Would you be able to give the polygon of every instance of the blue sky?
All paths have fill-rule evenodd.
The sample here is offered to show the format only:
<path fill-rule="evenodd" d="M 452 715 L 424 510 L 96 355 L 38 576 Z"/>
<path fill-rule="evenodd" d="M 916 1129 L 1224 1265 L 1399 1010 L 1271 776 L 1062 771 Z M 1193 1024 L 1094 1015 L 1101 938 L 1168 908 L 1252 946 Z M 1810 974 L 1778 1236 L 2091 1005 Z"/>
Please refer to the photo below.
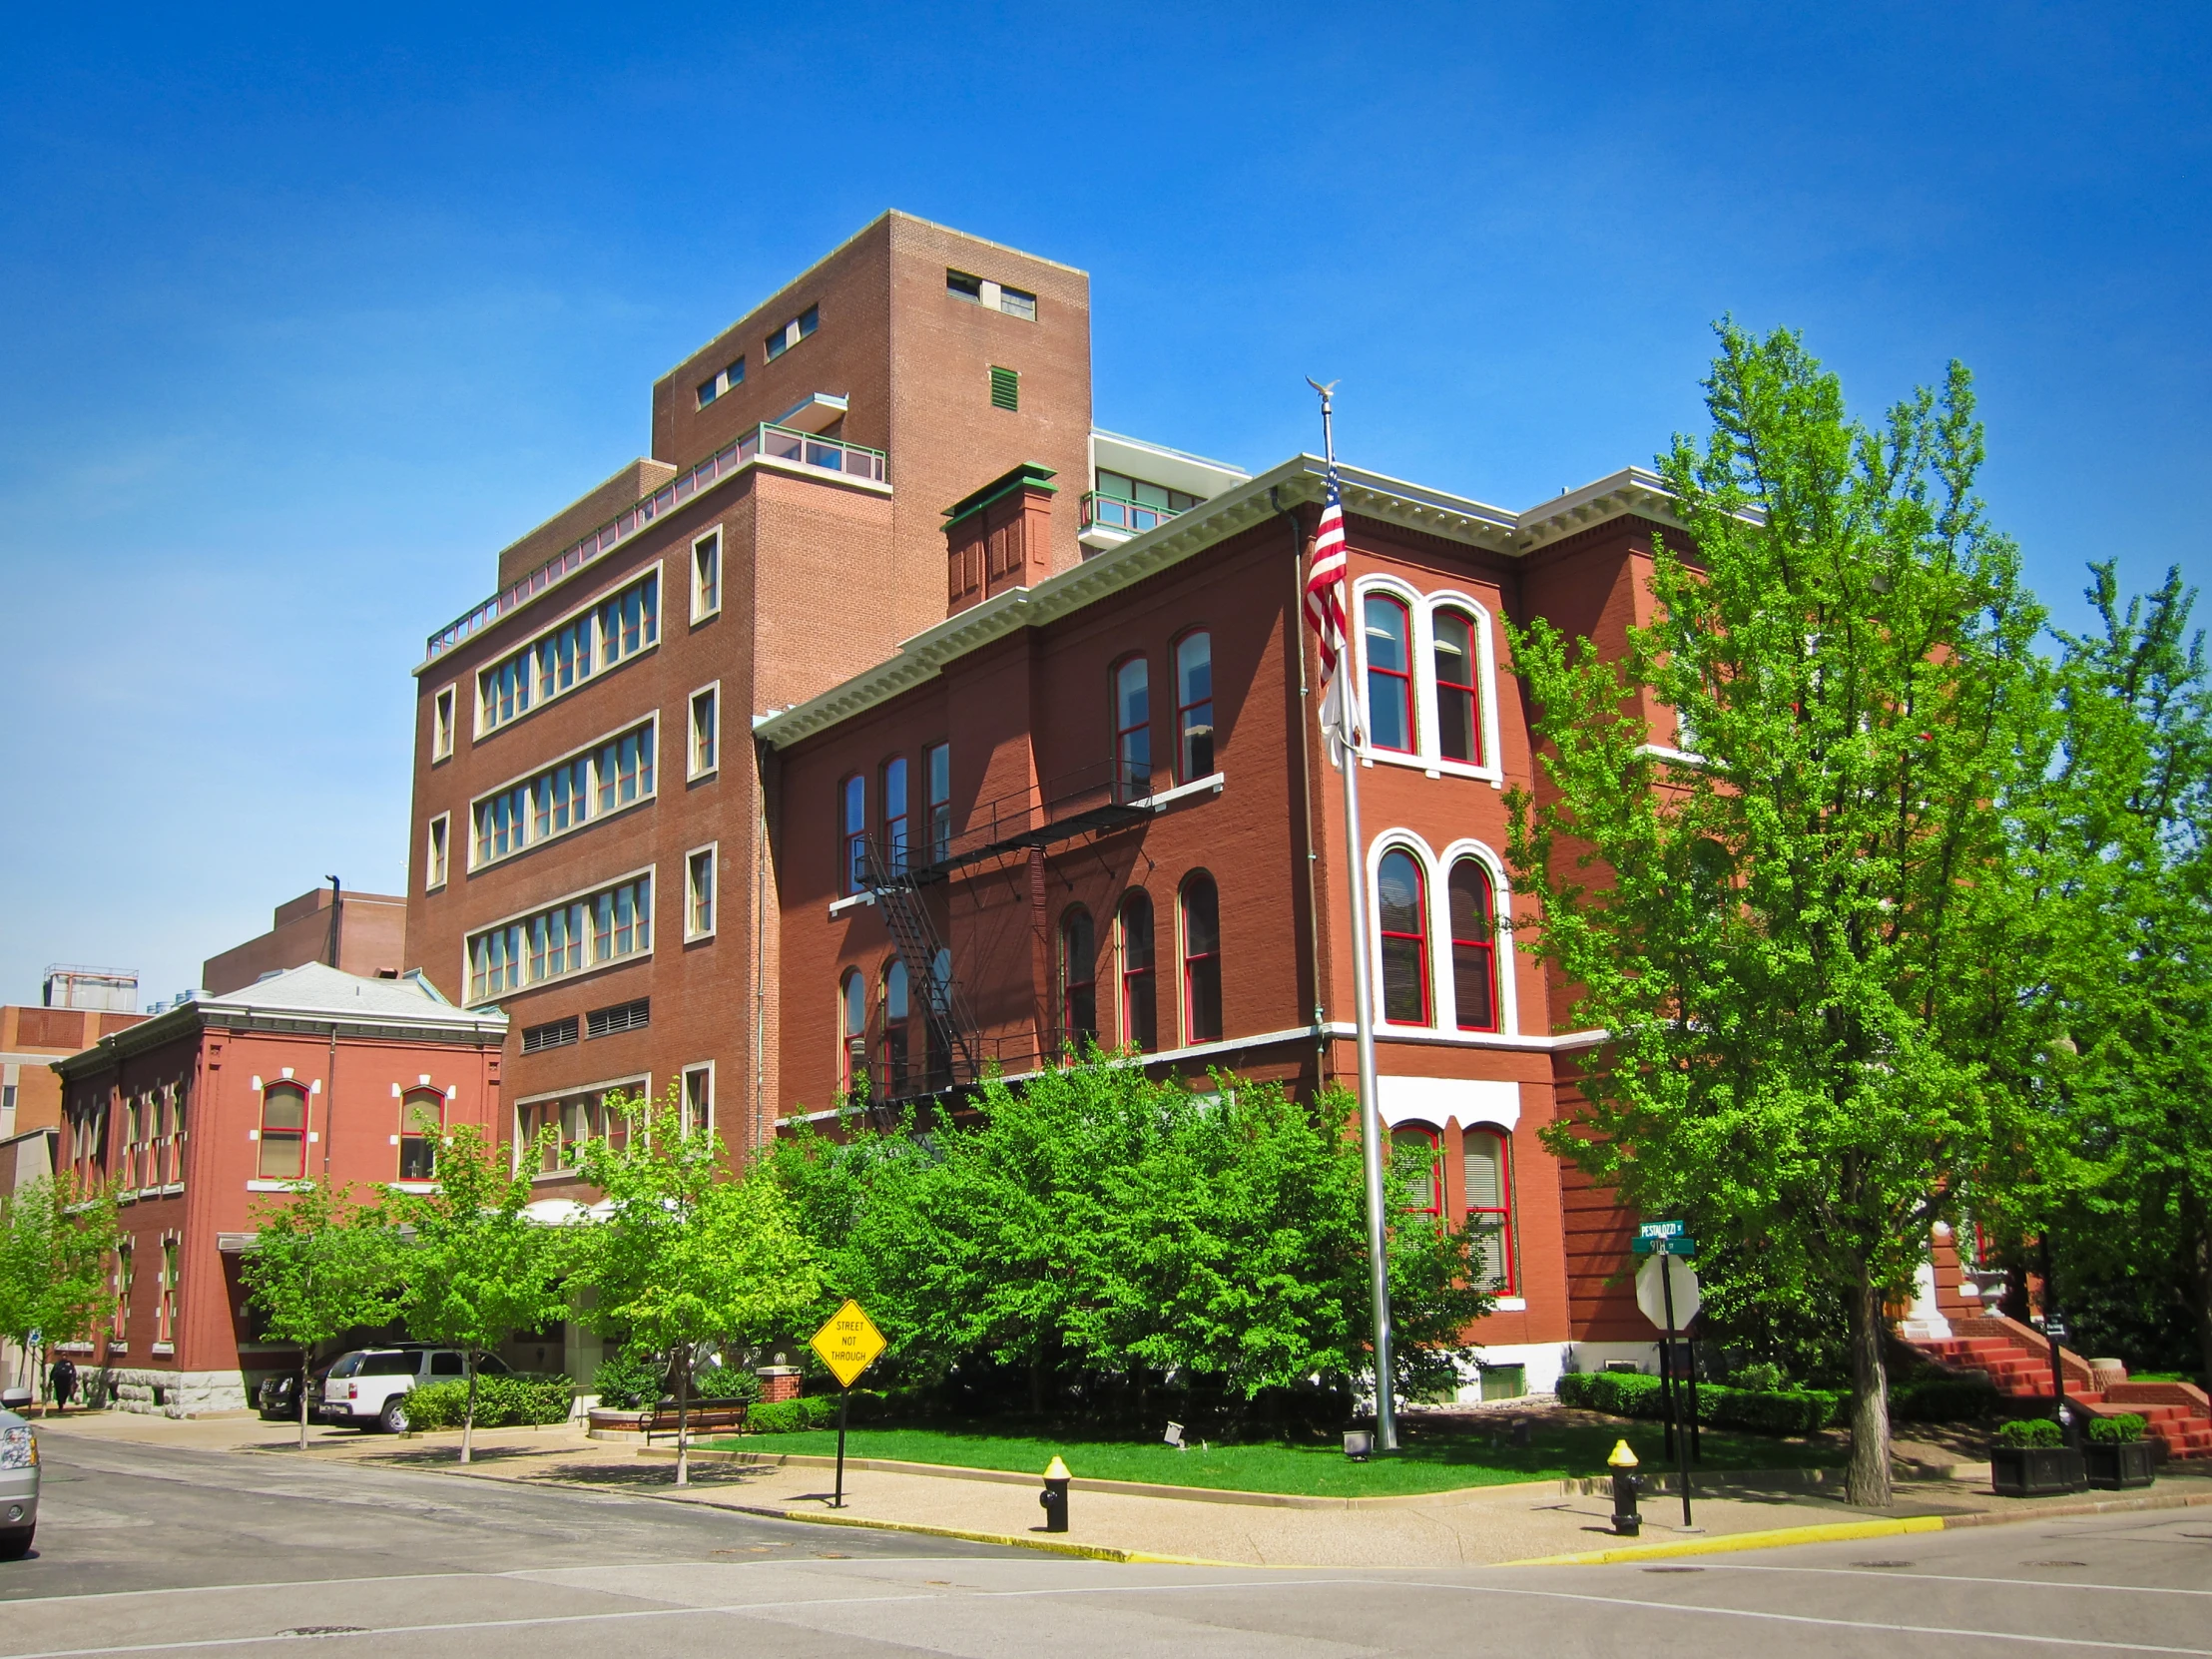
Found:
<path fill-rule="evenodd" d="M 1306 373 L 1342 378 L 1340 447 L 1357 462 L 1516 508 L 1653 453 L 1698 417 L 1712 318 L 1798 326 L 1870 414 L 1959 356 L 1977 372 L 1991 443 L 1984 493 L 2058 616 L 2077 621 L 2083 561 L 2116 556 L 2135 587 L 2176 563 L 2204 578 L 2208 415 L 2206 37 L 2190 7 L 2087 6 L 876 6 L 758 8 L 14 13 L 0 85 L 0 561 L 7 568 L 0 757 L 12 787 L 0 831 L 0 1000 L 32 1000 L 49 960 L 141 967 L 149 998 L 194 984 L 200 959 L 267 926 L 269 907 L 337 871 L 353 887 L 397 890 L 405 857 L 412 681 L 423 635 L 491 591 L 493 551 L 645 447 L 651 378 L 863 223 L 893 206 L 1086 268 L 1092 275 L 1099 423 L 1259 467 L 1315 442 Z"/>

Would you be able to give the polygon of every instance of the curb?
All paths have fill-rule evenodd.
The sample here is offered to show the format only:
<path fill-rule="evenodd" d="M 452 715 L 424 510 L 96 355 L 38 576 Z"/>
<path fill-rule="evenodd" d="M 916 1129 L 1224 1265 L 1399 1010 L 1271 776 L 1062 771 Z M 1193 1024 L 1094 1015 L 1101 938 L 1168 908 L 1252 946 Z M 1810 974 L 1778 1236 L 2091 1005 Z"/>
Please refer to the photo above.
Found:
<path fill-rule="evenodd" d="M 714 1504 L 710 1506 L 801 1523 L 891 1531 L 1028 1549 L 1046 1553 L 1126 1564 L 1168 1564 L 1213 1567 L 1248 1567 L 1253 1564 L 1168 1555 L 1014 1535 L 983 1532 L 916 1523 L 728 1504 Z"/>
<path fill-rule="evenodd" d="M 2098 1500 L 2009 1511 L 1997 1510 L 1818 1524 L 1497 1562 L 1495 1566 L 1589 1565 L 1750 1550 L 2016 1523 L 2108 1513 L 2212 1506 L 2212 1492 Z"/>

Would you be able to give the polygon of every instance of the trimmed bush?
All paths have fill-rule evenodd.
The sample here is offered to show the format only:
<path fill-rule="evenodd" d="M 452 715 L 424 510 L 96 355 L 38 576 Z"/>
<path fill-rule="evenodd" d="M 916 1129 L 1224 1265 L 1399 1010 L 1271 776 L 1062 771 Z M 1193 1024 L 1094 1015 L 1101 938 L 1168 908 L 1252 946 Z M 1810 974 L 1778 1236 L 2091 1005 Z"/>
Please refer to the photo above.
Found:
<path fill-rule="evenodd" d="M 641 1409 L 653 1405 L 660 1391 L 663 1368 L 654 1357 L 624 1351 L 603 1362 L 594 1375 L 593 1389 L 599 1396 L 600 1406 L 611 1409 Z"/>
<path fill-rule="evenodd" d="M 1889 1393 L 1893 1419 L 1926 1422 L 1979 1421 L 1996 1414 L 2000 1396 L 1986 1379 L 1931 1376 L 1896 1384 Z"/>
<path fill-rule="evenodd" d="M 1698 1422 L 1711 1426 L 1782 1435 L 1809 1433 L 1842 1420 L 1845 1395 L 1827 1390 L 1803 1389 L 1754 1390 L 1700 1382 L 1697 1391 Z M 1661 1379 L 1638 1374 L 1588 1373 L 1561 1376 L 1557 1392 L 1562 1403 L 1624 1416 L 1655 1420 L 1665 1417 L 1665 1398 Z"/>
<path fill-rule="evenodd" d="M 2060 1423 L 2051 1418 L 2023 1418 L 2004 1422 L 1995 1434 L 1995 1443 L 2001 1447 L 2024 1448 L 2058 1447 L 2064 1442 Z"/>
<path fill-rule="evenodd" d="M 837 1413 L 837 1404 L 834 1395 L 812 1395 L 754 1405 L 749 1411 L 745 1426 L 747 1432 L 764 1433 L 787 1432 L 834 1425 Z"/>
<path fill-rule="evenodd" d="M 561 1422 L 570 1414 L 575 1390 L 567 1376 L 537 1374 L 479 1375 L 475 1422 L 479 1428 Z M 453 1381 L 421 1385 L 406 1393 L 404 1407 L 410 1429 L 439 1429 L 461 1427 L 467 1411 L 467 1382 Z"/>
<path fill-rule="evenodd" d="M 2120 1413 L 2109 1417 L 2101 1416 L 2092 1417 L 2088 1425 L 2088 1436 L 2091 1441 L 2099 1443 L 2134 1443 L 2143 1439 L 2147 1426 L 2147 1420 L 2143 1415 L 2135 1413 Z"/>
<path fill-rule="evenodd" d="M 753 1372 L 740 1368 L 709 1368 L 704 1373 L 695 1374 L 694 1384 L 697 1390 L 693 1397 L 697 1403 L 721 1405 L 741 1403 L 751 1406 L 760 1400 L 762 1389 L 760 1380 Z"/>

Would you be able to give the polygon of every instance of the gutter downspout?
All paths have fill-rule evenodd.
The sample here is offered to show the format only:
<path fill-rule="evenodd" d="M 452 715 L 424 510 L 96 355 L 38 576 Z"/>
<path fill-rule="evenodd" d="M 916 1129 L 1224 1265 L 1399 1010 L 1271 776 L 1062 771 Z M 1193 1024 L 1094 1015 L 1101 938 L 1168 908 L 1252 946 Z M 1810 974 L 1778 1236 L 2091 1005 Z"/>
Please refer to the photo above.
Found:
<path fill-rule="evenodd" d="M 1309 721 L 1311 693 L 1303 635 L 1305 592 L 1302 566 L 1305 554 L 1305 530 L 1294 508 L 1283 506 L 1278 486 L 1269 486 L 1270 506 L 1289 523 L 1293 531 L 1292 598 L 1287 631 L 1297 664 L 1296 752 L 1298 756 L 1303 813 L 1301 825 L 1311 966 L 1312 1014 L 1316 1032 L 1316 1088 L 1326 1087 L 1329 1081 L 1327 1024 L 1316 869 L 1317 864 Z"/>

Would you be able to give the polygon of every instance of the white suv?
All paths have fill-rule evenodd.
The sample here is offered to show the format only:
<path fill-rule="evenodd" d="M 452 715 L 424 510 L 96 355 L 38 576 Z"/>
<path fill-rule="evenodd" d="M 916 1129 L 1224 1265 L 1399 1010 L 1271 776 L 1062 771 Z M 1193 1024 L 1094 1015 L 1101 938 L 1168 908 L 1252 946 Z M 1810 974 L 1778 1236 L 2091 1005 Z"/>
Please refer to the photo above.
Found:
<path fill-rule="evenodd" d="M 419 1383 L 462 1380 L 465 1374 L 462 1350 L 413 1348 L 364 1349 L 342 1355 L 318 1384 L 310 1384 L 310 1413 L 318 1420 L 397 1432 L 407 1429 L 404 1395 Z M 479 1375 L 507 1375 L 510 1369 L 494 1356 L 480 1356 L 476 1368 Z"/>

